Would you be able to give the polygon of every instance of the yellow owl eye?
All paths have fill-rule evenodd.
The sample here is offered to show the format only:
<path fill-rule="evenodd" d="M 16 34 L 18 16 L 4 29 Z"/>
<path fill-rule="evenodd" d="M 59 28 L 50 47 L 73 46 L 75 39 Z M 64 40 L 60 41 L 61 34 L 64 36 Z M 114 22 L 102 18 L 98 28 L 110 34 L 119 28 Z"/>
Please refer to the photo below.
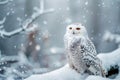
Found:
<path fill-rule="evenodd" d="M 72 28 L 73 27 L 68 28 L 71 30 Z"/>
<path fill-rule="evenodd" d="M 80 28 L 76 28 L 76 30 L 80 30 Z"/>

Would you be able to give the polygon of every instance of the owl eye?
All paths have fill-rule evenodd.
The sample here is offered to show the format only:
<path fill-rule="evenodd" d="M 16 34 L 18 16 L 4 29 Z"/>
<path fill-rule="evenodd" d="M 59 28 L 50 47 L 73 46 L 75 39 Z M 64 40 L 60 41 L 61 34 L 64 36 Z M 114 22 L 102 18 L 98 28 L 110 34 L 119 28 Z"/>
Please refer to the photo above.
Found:
<path fill-rule="evenodd" d="M 80 28 L 76 28 L 76 30 L 80 30 Z"/>
<path fill-rule="evenodd" d="M 68 28 L 71 30 L 72 28 L 73 27 Z"/>

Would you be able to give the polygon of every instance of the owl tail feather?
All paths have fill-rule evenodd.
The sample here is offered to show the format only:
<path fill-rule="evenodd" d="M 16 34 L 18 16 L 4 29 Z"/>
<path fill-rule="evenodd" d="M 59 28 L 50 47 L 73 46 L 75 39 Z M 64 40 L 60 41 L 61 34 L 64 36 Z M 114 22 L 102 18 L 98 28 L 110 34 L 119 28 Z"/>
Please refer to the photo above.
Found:
<path fill-rule="evenodd" d="M 106 75 L 105 71 L 102 67 L 101 65 L 100 67 L 101 71 L 101 75 L 102 77 L 106 77 Z"/>

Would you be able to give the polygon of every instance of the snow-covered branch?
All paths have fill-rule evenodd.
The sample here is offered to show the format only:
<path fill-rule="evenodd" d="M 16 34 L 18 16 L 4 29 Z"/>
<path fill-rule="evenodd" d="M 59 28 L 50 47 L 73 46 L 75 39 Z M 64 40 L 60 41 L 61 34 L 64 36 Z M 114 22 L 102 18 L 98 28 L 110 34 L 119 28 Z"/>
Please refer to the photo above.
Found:
<path fill-rule="evenodd" d="M 0 36 L 4 38 L 5 37 L 10 37 L 18 34 L 25 31 L 30 31 L 36 28 L 35 26 L 29 27 L 35 20 L 39 18 L 39 16 L 50 13 L 54 11 L 54 9 L 44 9 L 44 2 L 45 1 L 41 0 L 40 4 L 41 3 L 40 9 L 36 8 L 35 7 L 36 13 L 33 14 L 30 18 L 25 20 L 21 26 L 21 27 L 17 29 L 10 32 L 5 31 L 2 27 L 0 31 Z M 2 22 L 1 20 L 1 24 L 4 20 L 4 18 Z"/>
<path fill-rule="evenodd" d="M 108 53 L 101 53 L 98 56 L 101 59 L 102 62 L 102 65 L 105 68 L 105 71 L 108 73 L 106 74 L 107 76 L 111 76 L 112 75 L 112 73 L 114 74 L 119 73 L 119 68 L 120 68 L 120 56 L 119 55 L 120 55 L 120 48 L 117 49 L 113 51 Z M 110 70 L 113 70 L 111 74 Z M 113 73 L 114 71 L 115 73 Z M 115 71 L 114 70 L 115 70 Z"/>
<path fill-rule="evenodd" d="M 30 31 L 34 30 L 37 26 L 33 26 L 30 28 L 24 28 L 22 27 L 17 29 L 10 32 L 5 31 L 2 26 L 2 29 L 0 31 L 0 37 L 4 38 L 5 37 L 11 37 L 15 35 L 19 34 L 24 31 Z"/>
<path fill-rule="evenodd" d="M 0 5 L 6 4 L 11 1 L 13 0 L 2 0 L 4 1 L 0 1 Z"/>
<path fill-rule="evenodd" d="M 115 43 L 120 44 L 120 35 L 118 34 L 114 34 L 108 31 L 107 30 L 103 37 L 104 40 L 107 41 L 115 41 Z"/>
<path fill-rule="evenodd" d="M 0 25 L 1 25 L 6 21 L 6 17 L 5 17 L 1 20 L 0 21 Z"/>

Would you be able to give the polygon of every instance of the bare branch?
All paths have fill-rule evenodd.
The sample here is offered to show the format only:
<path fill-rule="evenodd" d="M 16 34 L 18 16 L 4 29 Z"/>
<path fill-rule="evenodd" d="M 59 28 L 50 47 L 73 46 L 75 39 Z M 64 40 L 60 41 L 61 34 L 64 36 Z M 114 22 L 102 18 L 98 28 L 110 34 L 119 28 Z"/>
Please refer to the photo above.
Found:
<path fill-rule="evenodd" d="M 2 38 L 6 37 L 10 37 L 18 34 L 25 31 L 30 31 L 35 28 L 37 27 L 33 26 L 31 27 L 33 28 L 28 28 L 33 22 L 34 24 L 34 21 L 40 17 L 42 15 L 50 13 L 54 11 L 54 9 L 48 9 L 44 10 L 44 4 L 43 0 L 41 0 L 41 8 L 40 9 L 36 8 L 35 7 L 36 13 L 33 14 L 30 18 L 25 20 L 21 26 L 21 27 L 17 29 L 10 32 L 7 32 L 3 29 L 0 30 L 0 35 Z M 1 21 L 1 23 L 2 23 L 2 22 Z"/>

